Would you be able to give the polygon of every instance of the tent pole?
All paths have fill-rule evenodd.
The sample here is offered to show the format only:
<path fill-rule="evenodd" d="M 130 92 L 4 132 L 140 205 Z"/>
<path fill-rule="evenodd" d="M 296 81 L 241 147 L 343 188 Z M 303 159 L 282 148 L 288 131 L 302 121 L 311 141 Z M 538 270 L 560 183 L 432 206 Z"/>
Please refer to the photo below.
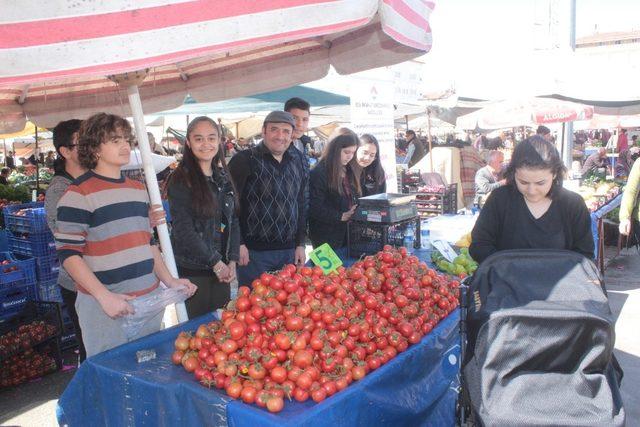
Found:
<path fill-rule="evenodd" d="M 427 125 L 429 153 L 430 165 L 430 173 L 433 173 L 433 159 L 432 145 L 431 124 L 431 115 L 430 110 L 431 109 L 427 108 Z"/>
<path fill-rule="evenodd" d="M 405 124 L 406 130 L 409 130 L 409 126 L 408 115 L 405 115 Z"/>
<path fill-rule="evenodd" d="M 162 200 L 151 156 L 151 151 L 146 131 L 142 106 L 137 84 L 133 84 L 127 87 L 127 92 L 135 126 L 137 138 L 142 159 L 143 167 L 151 204 L 162 205 Z M 167 224 L 157 225 L 158 234 L 164 260 L 170 272 L 174 277 L 179 277 L 170 239 Z M 177 319 L 180 323 L 189 320 L 184 303 L 176 304 Z"/>
<path fill-rule="evenodd" d="M 36 195 L 39 190 L 39 167 L 38 162 L 39 158 L 38 147 L 39 147 L 38 140 L 38 127 L 36 124 L 35 129 L 35 148 L 34 157 L 36 161 Z M 37 196 L 36 196 L 36 200 L 37 200 Z"/>

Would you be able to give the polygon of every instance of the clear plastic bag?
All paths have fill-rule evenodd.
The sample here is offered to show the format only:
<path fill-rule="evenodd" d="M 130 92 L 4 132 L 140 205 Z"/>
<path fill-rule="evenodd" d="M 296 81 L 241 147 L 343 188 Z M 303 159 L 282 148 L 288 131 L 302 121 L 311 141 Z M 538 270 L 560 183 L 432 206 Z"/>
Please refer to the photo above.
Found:
<path fill-rule="evenodd" d="M 124 332 L 127 338 L 131 339 L 137 335 L 145 324 L 164 310 L 167 305 L 183 302 L 189 297 L 185 286 L 168 288 L 164 284 L 160 284 L 160 287 L 156 290 L 147 294 L 128 301 L 134 310 L 134 314 L 127 315 L 120 318 Z"/>

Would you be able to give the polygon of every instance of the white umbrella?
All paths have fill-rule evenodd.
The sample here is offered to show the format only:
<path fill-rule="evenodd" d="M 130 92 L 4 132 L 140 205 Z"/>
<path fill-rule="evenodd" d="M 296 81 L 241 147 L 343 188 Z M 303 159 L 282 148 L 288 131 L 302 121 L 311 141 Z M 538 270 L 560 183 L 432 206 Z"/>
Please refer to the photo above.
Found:
<path fill-rule="evenodd" d="M 23 127 L 26 116 L 41 126 L 51 126 L 61 120 L 86 117 L 98 111 L 106 111 L 125 116 L 133 116 L 151 202 L 157 205 L 161 202 L 145 128 L 141 98 L 149 114 L 179 106 L 188 92 L 202 103 L 279 89 L 323 77 L 332 65 L 341 75 L 397 63 L 425 54 L 431 48 L 431 34 L 428 19 L 435 3 L 426 1 L 332 0 L 300 0 L 240 2 L 236 0 L 197 0 L 193 1 L 125 0 L 66 2 L 21 1 L 3 2 L 0 29 L 2 64 L 0 71 L 0 122 L 0 133 Z M 167 228 L 164 224 L 158 230 L 164 256 L 171 273 L 177 274 Z M 179 309 L 178 320 L 186 320 L 186 311 Z"/>

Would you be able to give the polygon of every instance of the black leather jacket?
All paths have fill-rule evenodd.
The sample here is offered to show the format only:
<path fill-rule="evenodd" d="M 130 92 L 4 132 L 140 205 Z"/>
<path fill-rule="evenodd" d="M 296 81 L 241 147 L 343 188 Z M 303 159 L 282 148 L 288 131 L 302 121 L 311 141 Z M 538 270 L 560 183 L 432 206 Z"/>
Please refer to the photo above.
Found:
<path fill-rule="evenodd" d="M 192 206 L 192 199 L 191 190 L 181 183 L 171 179 L 168 188 L 168 194 L 172 224 L 171 240 L 177 265 L 184 268 L 198 270 L 211 270 L 217 262 L 239 261 L 239 242 L 240 232 L 238 219 L 236 215 L 233 188 L 227 176 L 222 174 L 219 179 L 209 178 L 209 186 L 218 202 L 219 209 L 216 215 L 210 218 L 197 217 Z"/>

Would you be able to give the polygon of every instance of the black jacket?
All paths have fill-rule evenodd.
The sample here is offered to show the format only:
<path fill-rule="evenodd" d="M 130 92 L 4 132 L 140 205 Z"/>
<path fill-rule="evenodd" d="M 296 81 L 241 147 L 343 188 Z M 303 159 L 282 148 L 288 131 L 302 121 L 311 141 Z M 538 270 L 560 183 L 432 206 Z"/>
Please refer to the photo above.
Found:
<path fill-rule="evenodd" d="M 555 188 L 552 204 L 547 213 L 533 223 L 532 217 L 521 194 L 514 185 L 506 185 L 492 191 L 479 216 L 472 231 L 472 243 L 468 251 L 474 260 L 481 262 L 496 251 L 515 249 L 562 249 L 577 252 L 590 259 L 594 259 L 594 244 L 590 214 L 581 196 L 561 187 Z M 553 212 L 558 213 L 555 221 Z"/>
<path fill-rule="evenodd" d="M 413 167 L 417 163 L 426 155 L 426 151 L 421 141 L 416 137 L 411 140 L 409 144 L 414 144 L 415 148 L 411 158 L 408 163 L 409 168 Z"/>
<path fill-rule="evenodd" d="M 352 201 L 347 195 L 342 195 L 328 188 L 328 183 L 326 166 L 324 161 L 320 161 L 310 173 L 310 186 L 309 235 L 314 248 L 324 243 L 328 243 L 333 248 L 338 248 L 346 246 L 346 239 L 347 223 L 341 220 L 342 214 L 350 209 L 350 206 L 357 202 L 357 198 L 356 189 L 352 188 Z"/>
<path fill-rule="evenodd" d="M 168 187 L 168 194 L 172 224 L 171 238 L 177 265 L 184 268 L 196 270 L 211 270 L 217 262 L 239 261 L 239 222 L 235 212 L 235 205 L 233 189 L 229 179 L 225 174 L 216 179 L 212 178 L 208 181 L 211 190 L 218 203 L 218 213 L 213 217 L 209 218 L 197 217 L 193 208 L 191 190 L 182 183 L 171 180 Z"/>
<path fill-rule="evenodd" d="M 384 181 L 380 184 L 378 184 L 374 176 L 369 173 L 366 168 L 362 171 L 361 178 L 361 187 L 363 196 L 369 196 L 384 193 L 386 193 L 386 182 Z"/>

